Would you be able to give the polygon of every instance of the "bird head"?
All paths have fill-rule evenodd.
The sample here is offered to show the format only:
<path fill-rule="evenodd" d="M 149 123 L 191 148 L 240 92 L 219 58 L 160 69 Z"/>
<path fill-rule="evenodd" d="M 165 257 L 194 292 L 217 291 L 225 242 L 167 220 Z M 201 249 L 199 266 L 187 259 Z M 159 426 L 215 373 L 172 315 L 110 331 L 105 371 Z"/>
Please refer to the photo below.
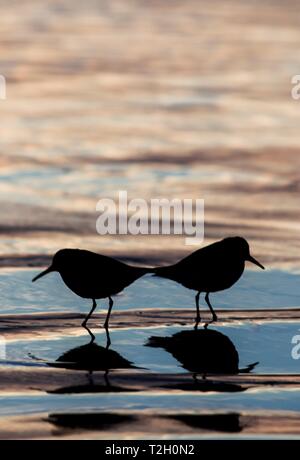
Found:
<path fill-rule="evenodd" d="M 229 251 L 233 253 L 238 255 L 241 259 L 245 261 L 249 261 L 264 270 L 265 269 L 263 265 L 258 262 L 250 253 L 250 248 L 248 243 L 244 238 L 240 237 L 231 237 L 225 239 L 224 242 L 226 242 L 228 246 Z"/>
<path fill-rule="evenodd" d="M 68 252 L 71 250 L 66 249 L 62 249 L 57 252 L 53 257 L 51 265 L 45 270 L 40 273 L 32 279 L 32 283 L 33 282 L 42 277 L 50 273 L 55 271 L 60 272 L 61 270 L 65 264 L 68 257 Z"/>

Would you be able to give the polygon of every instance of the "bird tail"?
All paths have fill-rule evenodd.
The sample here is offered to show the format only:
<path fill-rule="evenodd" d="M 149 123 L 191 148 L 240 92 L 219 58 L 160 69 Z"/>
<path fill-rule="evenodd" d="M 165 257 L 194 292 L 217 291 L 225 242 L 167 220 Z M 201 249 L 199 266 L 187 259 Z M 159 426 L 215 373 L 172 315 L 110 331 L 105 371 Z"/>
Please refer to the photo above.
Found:
<path fill-rule="evenodd" d="M 149 273 L 153 273 L 153 276 L 156 276 L 164 278 L 169 278 L 169 277 L 171 273 L 171 267 L 173 266 L 166 266 L 162 267 L 157 267 L 153 268 L 151 272 Z"/>
<path fill-rule="evenodd" d="M 136 272 L 137 277 L 139 278 L 146 274 L 151 273 L 153 273 L 154 268 L 144 267 L 131 266 L 131 268 L 134 268 Z"/>
<path fill-rule="evenodd" d="M 157 348 L 165 347 L 168 342 L 168 339 L 170 338 L 167 337 L 151 336 L 145 345 L 146 346 L 150 347 Z"/>
<path fill-rule="evenodd" d="M 239 373 L 250 373 L 256 366 L 257 364 L 258 366 L 259 362 L 255 362 L 255 363 L 250 364 L 244 368 L 240 369 L 239 368 Z"/>
<path fill-rule="evenodd" d="M 137 267 L 140 269 L 143 274 L 154 273 L 155 268 L 145 267 Z"/>
<path fill-rule="evenodd" d="M 165 278 L 169 278 L 171 275 L 171 270 L 172 266 L 166 266 L 162 267 L 134 267 L 137 271 L 137 275 L 140 277 L 146 274 L 152 274 L 152 276 L 156 276 Z"/>

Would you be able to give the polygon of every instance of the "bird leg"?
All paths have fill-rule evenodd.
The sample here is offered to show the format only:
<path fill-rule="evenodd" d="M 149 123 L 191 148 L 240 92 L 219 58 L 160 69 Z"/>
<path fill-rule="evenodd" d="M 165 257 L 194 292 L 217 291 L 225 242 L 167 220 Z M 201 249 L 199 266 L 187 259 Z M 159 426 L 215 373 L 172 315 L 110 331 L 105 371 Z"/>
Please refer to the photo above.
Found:
<path fill-rule="evenodd" d="M 95 337 L 91 330 L 90 330 L 88 326 L 84 325 L 84 327 L 83 325 L 84 329 L 86 329 L 89 334 L 91 338 L 89 345 L 93 343 L 95 341 Z"/>
<path fill-rule="evenodd" d="M 110 336 L 109 331 L 109 329 L 107 328 L 105 328 L 106 334 L 106 341 L 107 339 L 106 346 L 106 350 L 108 350 L 111 344 Z"/>
<path fill-rule="evenodd" d="M 213 316 L 213 321 L 217 321 L 217 316 L 215 312 L 214 311 L 209 299 L 209 294 L 207 291 L 205 298 L 205 300 Z"/>
<path fill-rule="evenodd" d="M 93 371 L 90 370 L 87 375 L 88 377 L 89 384 L 90 386 L 94 385 L 93 375 Z"/>
<path fill-rule="evenodd" d="M 109 376 L 109 370 L 105 370 L 104 375 L 104 380 L 107 387 L 108 387 L 112 386 L 110 385 Z"/>
<path fill-rule="evenodd" d="M 110 316 L 113 305 L 113 301 L 111 297 L 109 297 L 109 306 L 108 311 L 104 325 L 104 328 L 107 329 L 108 329 L 109 321 Z"/>
<path fill-rule="evenodd" d="M 198 328 L 198 326 L 201 320 L 200 314 L 199 303 L 200 291 L 196 294 L 195 299 L 196 303 L 196 307 L 197 315 L 195 321 L 196 321 L 194 329 L 197 330 Z"/>
<path fill-rule="evenodd" d="M 93 299 L 93 305 L 91 310 L 82 323 L 82 327 L 86 329 L 90 335 L 92 340 L 91 341 L 92 343 L 95 339 L 95 337 L 92 333 L 87 326 L 87 323 L 91 316 L 97 306 L 95 299 Z"/>
<path fill-rule="evenodd" d="M 192 377 L 194 381 L 195 385 L 198 385 L 199 381 L 198 383 L 198 374 L 197 373 L 193 373 L 192 376 Z"/>
<path fill-rule="evenodd" d="M 108 349 L 110 347 L 111 343 L 108 326 L 109 326 L 109 320 L 111 312 L 113 305 L 113 301 L 111 297 L 109 297 L 109 306 L 107 316 L 104 325 L 105 331 L 106 329 L 106 334 L 107 340 L 106 349 Z"/>

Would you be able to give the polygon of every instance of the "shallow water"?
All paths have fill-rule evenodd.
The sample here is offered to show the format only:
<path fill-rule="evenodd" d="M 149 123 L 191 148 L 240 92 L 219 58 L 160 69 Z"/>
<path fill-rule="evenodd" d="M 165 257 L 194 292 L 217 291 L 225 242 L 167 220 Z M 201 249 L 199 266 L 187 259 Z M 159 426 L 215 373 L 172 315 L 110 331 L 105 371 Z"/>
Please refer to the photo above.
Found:
<path fill-rule="evenodd" d="M 41 269 L 0 269 L 0 287 L 1 291 L 0 306 L 2 314 L 9 313 L 23 314 L 24 313 L 66 311 L 87 313 L 91 304 L 90 300 L 80 298 L 70 291 L 64 284 L 59 274 L 54 273 L 34 283 L 30 281 Z M 211 294 L 211 300 L 216 309 L 279 309 L 299 307 L 300 291 L 299 275 L 297 273 L 281 270 L 252 271 L 247 269 L 241 279 L 229 290 L 222 292 Z M 194 314 L 195 302 L 195 292 L 184 288 L 171 281 L 155 278 L 150 275 L 146 275 L 127 288 L 120 294 L 116 296 L 114 309 L 120 310 L 160 308 L 169 309 L 191 308 L 191 314 Z M 107 310 L 107 300 L 98 300 L 98 310 Z M 206 312 L 207 306 L 202 298 L 202 310 Z"/>
<path fill-rule="evenodd" d="M 248 364 L 257 363 L 254 369 L 254 373 L 279 374 L 300 374 L 300 362 L 292 358 L 291 353 L 293 346 L 291 342 L 293 336 L 298 335 L 300 330 L 300 322 L 290 321 L 284 323 L 274 321 L 270 323 L 264 321 L 253 323 L 245 321 L 235 325 L 209 326 L 209 330 L 215 330 L 223 333 L 232 341 L 239 354 L 239 368 L 243 370 Z M 110 335 L 112 343 L 111 349 L 115 350 L 123 357 L 139 368 L 152 372 L 165 373 L 177 373 L 186 372 L 181 363 L 174 358 L 171 354 L 161 348 L 152 348 L 145 345 L 150 337 L 169 337 L 181 331 L 192 331 L 192 326 L 183 327 L 167 327 L 145 328 L 112 330 Z M 32 337 L 30 341 L 21 339 L 9 341 L 6 347 L 6 360 L 10 362 L 16 361 L 25 365 L 45 366 L 44 362 L 55 362 L 64 352 L 89 343 L 91 337 L 82 330 L 79 336 L 69 337 L 65 335 L 45 339 Z M 104 332 L 97 333 L 97 329 L 93 328 L 97 343 L 102 346 L 106 346 L 106 336 Z M 201 355 L 209 352 L 204 350 L 189 350 L 195 354 L 199 353 L 199 361 L 201 361 Z M 40 362 L 31 357 L 33 356 L 44 361 Z"/>
<path fill-rule="evenodd" d="M 75 324 L 61 317 L 49 319 L 52 311 L 62 312 L 63 306 L 46 309 L 44 305 L 23 308 L 19 305 L 8 308 L 9 316 L 2 314 L 2 333 L 10 327 L 10 334 L 6 336 L 6 357 L 0 361 L 0 420 L 7 420 L 3 436 L 37 437 L 70 436 L 73 431 L 75 436 L 110 437 L 160 437 L 162 419 L 165 437 L 172 438 L 175 432 L 182 435 L 188 427 L 188 435 L 197 438 L 210 433 L 232 431 L 246 436 L 250 431 L 258 436 L 262 432 L 270 435 L 284 416 L 287 433 L 300 435 L 297 418 L 300 410 L 297 401 L 300 372 L 299 361 L 292 357 L 292 338 L 300 332 L 300 319 L 293 319 L 293 309 L 285 319 L 269 319 L 268 310 L 261 310 L 261 320 L 250 319 L 252 310 L 248 311 L 249 319 L 231 320 L 199 327 L 196 337 L 206 337 L 205 341 L 191 348 L 195 332 L 192 326 L 193 312 L 191 304 L 190 325 L 177 325 L 173 315 L 174 326 L 166 326 L 164 314 L 168 309 L 157 308 L 156 327 L 143 327 L 143 315 L 134 327 L 120 325 L 110 330 L 111 346 L 106 352 L 106 335 L 97 321 L 90 327 L 97 338 L 91 349 L 90 337 L 86 331 L 79 327 L 80 320 L 76 313 L 84 310 L 73 304 Z M 126 312 L 128 307 L 132 306 L 131 312 L 147 311 L 153 304 L 152 294 L 148 299 L 147 289 L 137 291 L 143 293 L 143 304 L 130 305 L 130 295 L 119 308 Z M 35 417 L 36 427 L 26 435 L 20 427 L 17 434 L 11 434 L 8 429 L 11 423 L 18 427 L 21 422 L 14 416 Z M 5 270 L 7 278 L 12 279 L 16 274 L 24 282 L 35 270 Z M 165 285 L 169 302 L 181 312 L 177 294 Z M 149 277 L 143 281 L 150 284 L 149 292 L 161 292 L 159 279 Z M 151 427 L 140 425 L 137 435 L 132 420 L 151 418 Z M 153 347 L 148 341 L 172 339 L 172 345 Z M 40 314 L 47 313 L 37 329 L 30 313 Z M 44 298 L 53 291 L 53 278 L 44 283 Z M 250 417 L 251 421 L 245 425 L 232 419 L 233 412 L 239 415 L 233 417 Z M 21 336 L 15 321 L 28 326 L 26 337 Z M 224 371 L 224 358 L 229 366 L 237 366 L 235 371 Z M 106 418 L 122 417 L 126 417 L 107 425 Z M 178 346 L 174 341 L 180 332 L 185 334 Z M 293 282 L 294 274 L 283 273 L 283 278 Z M 223 357 L 222 352 L 228 340 L 231 346 Z M 49 333 L 56 322 L 57 333 Z M 248 283 L 246 279 L 244 290 L 249 294 Z M 53 424 L 60 432 L 50 431 Z M 228 310 L 228 318 L 235 312 Z M 114 436 L 116 422 L 119 428 Z M 221 414 L 229 418 L 224 421 Z M 72 303 L 66 303 L 67 310 Z"/>
<path fill-rule="evenodd" d="M 272 435 L 276 426 L 284 420 L 286 433 L 300 436 L 298 390 L 300 371 L 299 361 L 292 358 L 292 337 L 300 332 L 300 321 L 249 321 L 209 326 L 205 333 L 219 333 L 214 352 L 208 347 L 182 350 L 187 342 L 181 342 L 180 347 L 171 353 L 167 350 L 146 345 L 151 337 L 168 338 L 177 337 L 179 332 L 188 334 L 187 339 L 196 332 L 189 326 L 161 326 L 153 328 L 138 328 L 112 329 L 110 335 L 112 343 L 109 352 L 105 351 L 106 335 L 93 327 L 100 353 L 118 353 L 117 365 L 101 362 L 101 354 L 91 360 L 90 340 L 86 332 L 78 327 L 76 336 L 68 334 L 68 325 L 64 334 L 58 334 L 55 338 L 47 337 L 47 328 L 37 337 L 33 330 L 31 337 L 26 340 L 11 338 L 6 345 L 6 359 L 0 362 L 0 421 L 2 436 L 25 437 L 82 436 L 90 436 L 94 438 L 151 437 L 172 439 L 175 433 L 182 435 L 186 432 L 193 438 L 230 433 Z M 225 375 L 212 374 L 203 379 L 204 374 L 199 372 L 196 377 L 184 363 L 185 358 L 200 368 L 208 355 L 210 366 L 214 360 L 217 368 L 224 364 L 217 355 L 222 352 L 224 337 L 228 338 L 233 347 L 233 362 L 237 358 L 238 372 Z M 140 419 L 146 422 L 148 418 L 152 425 L 141 425 L 137 428 L 130 424 Z M 33 429 L 23 427 L 25 416 Z M 16 433 L 10 433 L 9 427 L 12 422 Z M 201 325 L 198 334 L 205 331 Z M 59 432 L 51 431 L 55 425 Z M 70 365 L 73 358 L 75 367 Z M 227 353 L 226 359 L 231 359 Z"/>

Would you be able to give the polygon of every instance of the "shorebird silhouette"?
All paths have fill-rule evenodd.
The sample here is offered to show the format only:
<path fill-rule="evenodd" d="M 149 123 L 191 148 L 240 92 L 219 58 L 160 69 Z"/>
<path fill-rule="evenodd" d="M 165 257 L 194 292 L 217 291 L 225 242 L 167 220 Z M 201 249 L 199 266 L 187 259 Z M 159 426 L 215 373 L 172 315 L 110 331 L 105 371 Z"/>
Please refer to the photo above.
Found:
<path fill-rule="evenodd" d="M 260 263 L 250 255 L 250 250 L 248 242 L 243 237 L 229 237 L 198 250 L 181 260 L 176 264 L 164 267 L 159 267 L 153 270 L 156 276 L 166 278 L 177 282 L 187 288 L 198 291 L 195 298 L 197 312 L 195 328 L 196 330 L 201 319 L 200 314 L 199 303 L 200 293 L 206 293 L 205 298 L 207 304 L 213 316 L 213 321 L 217 321 L 217 316 L 213 309 L 209 299 L 209 293 L 224 290 L 231 287 L 242 276 L 245 266 L 245 261 L 249 261 L 264 269 Z"/>
<path fill-rule="evenodd" d="M 112 296 L 119 293 L 139 278 L 151 270 L 147 268 L 131 266 L 109 257 L 91 252 L 86 250 L 76 249 L 60 249 L 54 256 L 51 265 L 45 270 L 32 279 L 33 282 L 45 275 L 55 271 L 59 273 L 67 287 L 80 297 L 85 298 L 92 299 L 93 303 L 91 310 L 83 321 L 82 326 L 89 331 L 86 326 L 89 319 L 97 306 L 96 299 L 109 298 L 109 307 L 104 326 L 108 334 L 109 319 L 113 305 Z M 110 345 L 109 334 L 108 336 L 108 346 Z M 94 338 L 93 334 L 89 332 L 93 340 Z"/>

